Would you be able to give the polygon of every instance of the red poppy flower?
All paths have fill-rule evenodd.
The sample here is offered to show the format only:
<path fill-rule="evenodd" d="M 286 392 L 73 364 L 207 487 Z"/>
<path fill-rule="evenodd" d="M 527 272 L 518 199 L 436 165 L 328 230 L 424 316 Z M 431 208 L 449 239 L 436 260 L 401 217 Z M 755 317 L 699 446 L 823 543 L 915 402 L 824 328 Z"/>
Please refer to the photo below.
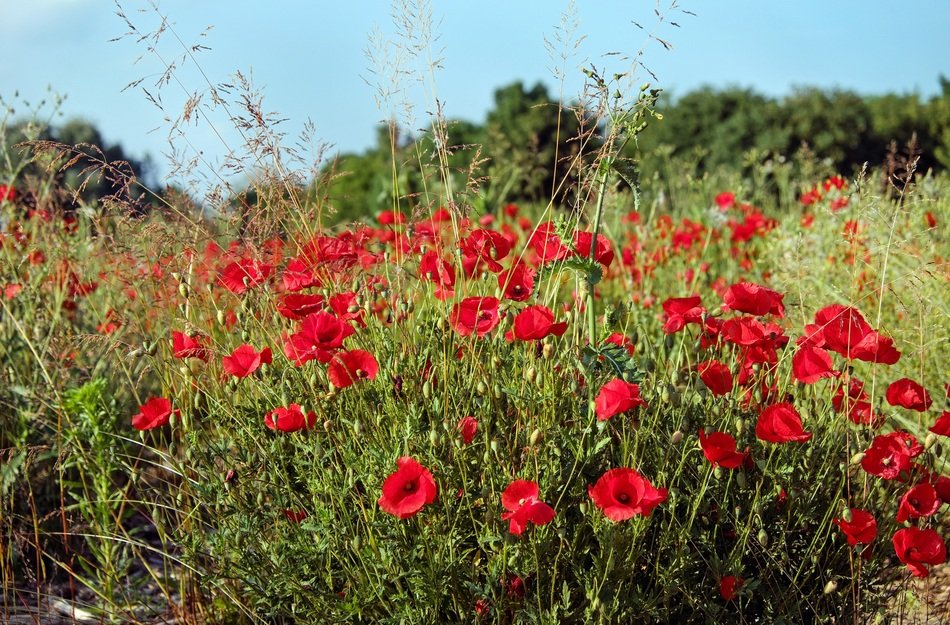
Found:
<path fill-rule="evenodd" d="M 474 333 L 479 337 L 483 337 L 496 327 L 500 321 L 499 310 L 499 301 L 493 297 L 470 297 L 463 300 L 454 306 L 450 316 L 450 322 L 455 331 L 462 336 L 468 336 Z"/>
<path fill-rule="evenodd" d="M 181 414 L 179 409 L 172 410 L 172 405 L 169 399 L 161 397 L 150 398 L 150 399 L 140 407 L 139 412 L 132 417 L 132 424 L 135 429 L 143 431 L 149 430 L 163 426 L 169 423 L 170 417 L 173 413 L 177 416 Z"/>
<path fill-rule="evenodd" d="M 657 489 L 645 478 L 632 468 L 615 468 L 604 473 L 593 486 L 588 486 L 588 493 L 595 505 L 603 511 L 607 518 L 617 522 L 629 519 L 636 515 L 650 516 L 654 508 L 667 499 L 667 489 Z"/>
<path fill-rule="evenodd" d="M 752 283 L 740 282 L 729 287 L 723 295 L 723 309 L 736 311 L 758 316 L 770 314 L 780 317 L 784 317 L 783 294 L 757 284 Z"/>
<path fill-rule="evenodd" d="M 929 431 L 935 434 L 946 436 L 950 436 L 950 411 L 944 411 L 941 415 L 934 424 L 934 425 L 929 428 Z"/>
<path fill-rule="evenodd" d="M 527 300 L 532 294 L 534 287 L 535 270 L 523 263 L 519 262 L 513 266 L 513 267 L 498 274 L 498 285 L 503 291 L 503 297 L 510 300 L 522 302 Z"/>
<path fill-rule="evenodd" d="M 741 588 L 745 581 L 742 577 L 730 575 L 728 575 L 721 578 L 720 583 L 720 594 L 725 601 L 729 601 L 734 600 L 737 596 L 737 591 Z"/>
<path fill-rule="evenodd" d="M 744 452 L 737 452 L 737 443 L 734 437 L 727 433 L 719 432 L 713 432 L 707 436 L 701 429 L 699 433 L 700 444 L 705 458 L 715 467 L 719 466 L 729 469 L 735 469 L 740 467 L 745 459 L 748 449 Z"/>
<path fill-rule="evenodd" d="M 253 373 L 263 364 L 270 364 L 272 361 L 272 353 L 270 347 L 265 347 L 261 352 L 257 352 L 251 345 L 243 344 L 232 351 L 230 355 L 222 358 L 223 369 L 229 374 L 239 378 L 243 378 Z"/>
<path fill-rule="evenodd" d="M 317 287 L 321 286 L 321 282 L 314 273 L 310 266 L 303 260 L 299 258 L 293 258 L 288 263 L 282 275 L 281 279 L 282 285 L 284 290 L 293 292 L 316 286 Z"/>
<path fill-rule="evenodd" d="M 735 205 L 735 194 L 732 192 L 722 192 L 717 194 L 714 200 L 716 205 L 723 211 L 726 211 Z"/>
<path fill-rule="evenodd" d="M 857 424 L 868 425 L 878 428 L 883 422 L 883 418 L 873 413 L 869 397 L 864 388 L 864 383 L 852 376 L 847 386 L 838 387 L 832 399 L 832 405 L 837 411 L 846 413 L 851 421 Z"/>
<path fill-rule="evenodd" d="M 466 416 L 459 420 L 457 426 L 463 442 L 466 446 L 473 441 L 477 431 L 478 423 L 476 419 L 472 416 Z"/>
<path fill-rule="evenodd" d="M 560 238 L 556 233 L 556 229 L 553 223 L 549 221 L 538 225 L 531 235 L 528 244 L 535 252 L 538 264 L 541 265 L 554 261 L 562 260 L 572 255 L 572 251 L 564 245 Z"/>
<path fill-rule="evenodd" d="M 801 417 L 792 404 L 788 403 L 779 403 L 766 407 L 760 415 L 756 425 L 756 437 L 763 441 L 776 443 L 797 442 L 803 442 L 811 439 L 812 433 L 803 431 Z"/>
<path fill-rule="evenodd" d="M 926 482 L 921 482 L 908 490 L 901 498 L 896 519 L 898 523 L 903 523 L 910 519 L 930 516 L 936 513 L 943 503 L 932 483 Z"/>
<path fill-rule="evenodd" d="M 883 479 L 890 480 L 896 479 L 902 472 L 909 471 L 912 465 L 912 459 L 921 454 L 924 449 L 913 435 L 899 430 L 891 433 L 876 436 L 871 445 L 866 451 L 861 463 L 864 470 L 869 473 Z"/>
<path fill-rule="evenodd" d="M 874 331 L 855 308 L 834 304 L 817 311 L 815 318 L 815 326 L 805 327 L 818 347 L 824 347 L 841 355 L 846 358 L 885 364 L 894 364 L 900 359 L 900 352 L 894 348 L 892 339 L 885 337 Z"/>
<path fill-rule="evenodd" d="M 929 570 L 925 565 L 937 565 L 946 561 L 946 544 L 934 529 L 921 529 L 914 527 L 899 529 L 893 536 L 893 543 L 897 557 L 905 564 L 914 576 L 924 578 L 929 575 Z"/>
<path fill-rule="evenodd" d="M 668 334 L 672 334 L 682 330 L 685 325 L 692 323 L 701 324 L 703 316 L 707 311 L 701 304 L 701 300 L 700 296 L 691 296 L 683 298 L 668 298 L 662 305 L 666 318 L 663 328 L 664 333 Z"/>
<path fill-rule="evenodd" d="M 610 241 L 607 237 L 598 233 L 596 247 L 594 251 L 594 260 L 605 268 L 609 268 L 615 257 Z M 574 237 L 574 246 L 578 255 L 583 258 L 590 258 L 591 248 L 591 243 L 593 239 L 592 233 L 588 232 L 577 232 Z"/>
<path fill-rule="evenodd" d="M 471 277 L 483 267 L 492 273 L 496 273 L 502 270 L 502 265 L 498 262 L 508 256 L 512 248 L 512 244 L 505 236 L 498 232 L 490 229 L 481 229 L 474 232 L 460 241 L 459 246 L 462 253 L 462 264 L 466 274 Z"/>
<path fill-rule="evenodd" d="M 14 202 L 16 198 L 17 193 L 16 189 L 12 186 L 4 185 L 0 185 L 0 204 L 3 204 L 5 202 Z"/>
<path fill-rule="evenodd" d="M 328 379 L 338 389 L 349 387 L 355 382 L 366 379 L 374 380 L 378 372 L 378 364 L 374 356 L 369 352 L 361 350 L 353 350 L 337 353 L 332 359 L 328 367 Z"/>
<path fill-rule="evenodd" d="M 920 412 L 924 412 L 929 409 L 932 404 L 932 400 L 925 388 L 918 383 L 908 378 L 902 378 L 890 384 L 887 389 L 886 394 L 886 399 L 889 404 Z"/>
<path fill-rule="evenodd" d="M 306 510 L 283 509 L 283 513 L 286 518 L 293 523 L 300 523 L 309 516 Z"/>
<path fill-rule="evenodd" d="M 435 284 L 435 295 L 437 299 L 443 300 L 454 295 L 455 273 L 452 265 L 433 250 L 429 250 L 423 254 L 420 260 L 418 272 L 420 276 L 423 280 L 431 282 Z"/>
<path fill-rule="evenodd" d="M 851 521 L 848 521 L 842 518 L 833 519 L 832 522 L 839 527 L 844 534 L 850 546 L 855 546 L 858 544 L 871 544 L 877 535 L 877 523 L 875 519 L 869 512 L 860 509 L 850 508 Z"/>
<path fill-rule="evenodd" d="M 190 335 L 177 331 L 173 331 L 172 335 L 173 351 L 173 357 L 181 359 L 190 358 L 197 358 L 204 361 L 208 360 L 210 353 L 207 344 L 207 337 L 200 335 Z"/>
<path fill-rule="evenodd" d="M 554 322 L 554 312 L 542 305 L 532 305 L 519 312 L 513 321 L 513 329 L 504 335 L 509 342 L 516 339 L 525 341 L 540 340 L 550 335 L 561 337 L 567 328 L 567 322 Z"/>
<path fill-rule="evenodd" d="M 354 333 L 353 327 L 329 313 L 321 311 L 304 318 L 301 322 L 299 331 L 285 338 L 284 345 L 284 354 L 298 366 L 315 359 L 324 363 L 329 362 L 332 358 L 333 352 L 341 347 L 345 338 Z"/>
<path fill-rule="evenodd" d="M 12 283 L 5 286 L 4 291 L 4 296 L 7 300 L 11 300 L 15 298 L 22 290 L 22 285 L 18 283 Z"/>
<path fill-rule="evenodd" d="M 366 327 L 366 323 L 363 319 L 364 310 L 357 303 L 357 294 L 354 292 L 343 292 L 331 296 L 327 302 L 330 309 L 336 316 L 339 320 L 355 322 L 359 327 Z"/>
<path fill-rule="evenodd" d="M 436 499 L 438 491 L 437 486 L 431 473 L 412 457 L 402 457 L 397 460 L 397 471 L 388 476 L 382 486 L 382 494 L 378 501 L 379 506 L 386 512 L 396 516 L 401 519 L 412 517 L 420 511 L 424 505 L 433 503 Z"/>
<path fill-rule="evenodd" d="M 812 384 L 823 378 L 833 377 L 835 373 L 831 357 L 826 351 L 812 344 L 803 337 L 798 340 L 799 346 L 792 359 L 792 370 L 795 380 L 807 384 Z"/>
<path fill-rule="evenodd" d="M 612 344 L 622 348 L 626 351 L 628 355 L 633 356 L 636 350 L 636 347 L 632 340 L 621 333 L 616 332 L 604 339 L 604 344 Z"/>
<path fill-rule="evenodd" d="M 719 396 L 727 394 L 732 391 L 733 383 L 733 377 L 728 367 L 722 363 L 714 360 L 707 360 L 697 365 L 701 380 L 713 395 Z"/>
<path fill-rule="evenodd" d="M 270 275 L 273 268 L 269 265 L 253 259 L 244 258 L 230 263 L 219 272 L 218 282 L 231 292 L 239 295 L 245 293 L 248 289 L 253 288 L 263 283 Z"/>
<path fill-rule="evenodd" d="M 638 385 L 634 383 L 629 383 L 621 379 L 615 379 L 606 383 L 600 390 L 595 400 L 595 412 L 599 421 L 607 420 L 618 414 L 626 412 L 640 406 L 646 406 L 646 402 L 640 397 L 640 390 Z"/>
<path fill-rule="evenodd" d="M 509 485 L 502 494 L 502 504 L 507 511 L 501 515 L 502 520 L 509 520 L 509 531 L 515 535 L 521 535 L 529 522 L 539 525 L 547 524 L 555 517 L 555 511 L 551 506 L 539 500 L 539 487 L 535 482 L 524 480 L 516 480 Z"/>
<path fill-rule="evenodd" d="M 291 404 L 286 407 L 279 407 L 272 410 L 265 414 L 264 419 L 266 427 L 274 431 L 289 432 L 295 432 L 307 428 L 312 428 L 316 422 L 316 414 L 311 411 L 305 415 L 298 404 Z"/>
<path fill-rule="evenodd" d="M 310 294 L 293 293 L 282 296 L 277 304 L 277 310 L 280 315 L 291 320 L 300 320 L 309 315 L 322 310 L 325 302 L 324 297 L 320 295 Z"/>

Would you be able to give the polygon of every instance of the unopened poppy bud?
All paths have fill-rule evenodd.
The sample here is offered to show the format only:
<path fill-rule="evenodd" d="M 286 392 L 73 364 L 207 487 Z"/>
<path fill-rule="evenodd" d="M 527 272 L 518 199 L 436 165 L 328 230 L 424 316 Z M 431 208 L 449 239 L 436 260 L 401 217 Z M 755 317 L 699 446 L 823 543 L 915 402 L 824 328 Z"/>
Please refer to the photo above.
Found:
<path fill-rule="evenodd" d="M 178 411 L 173 410 L 169 416 L 169 423 L 170 427 L 174 428 L 179 420 L 179 415 Z"/>
<path fill-rule="evenodd" d="M 745 419 L 739 418 L 736 422 L 737 433 L 741 435 L 746 432 L 747 424 Z"/>
<path fill-rule="evenodd" d="M 714 476 L 717 480 L 722 478 L 724 474 L 724 472 L 721 466 L 716 466 L 713 472 Z"/>
<path fill-rule="evenodd" d="M 225 312 L 222 310 L 218 310 L 216 314 L 216 319 L 218 324 L 220 325 L 224 325 L 226 320 Z"/>
<path fill-rule="evenodd" d="M 676 430 L 671 436 L 671 443 L 674 445 L 678 445 L 682 441 L 684 437 L 684 433 L 680 430 Z"/>
<path fill-rule="evenodd" d="M 330 432 L 332 428 L 332 422 L 328 419 L 324 421 L 323 426 L 323 427 L 326 432 Z"/>
<path fill-rule="evenodd" d="M 845 507 L 842 512 L 842 518 L 844 521 L 849 523 L 853 521 L 853 516 L 850 507 Z"/>
<path fill-rule="evenodd" d="M 354 536 L 351 540 L 351 545 L 353 549 L 357 551 L 360 549 L 361 543 L 359 536 Z"/>
<path fill-rule="evenodd" d="M 423 384 L 422 389 L 422 394 L 425 400 L 431 398 L 431 385 L 430 381 L 426 380 Z"/>
<path fill-rule="evenodd" d="M 736 476 L 737 485 L 741 488 L 745 488 L 747 485 L 747 479 L 744 471 L 739 471 Z"/>
<path fill-rule="evenodd" d="M 542 347 L 542 357 L 545 359 L 550 359 L 553 354 L 553 345 L 550 343 L 544 343 Z"/>
<path fill-rule="evenodd" d="M 525 370 L 524 378 L 528 382 L 533 384 L 537 377 L 537 372 L 536 367 L 532 366 Z"/>
<path fill-rule="evenodd" d="M 187 298 L 189 294 L 189 289 L 187 284 L 183 282 L 179 283 L 179 287 L 178 288 L 179 293 L 182 297 Z"/>
<path fill-rule="evenodd" d="M 580 511 L 582 514 L 586 514 L 588 509 L 588 505 L 586 501 L 580 503 L 578 507 Z"/>
<path fill-rule="evenodd" d="M 664 340 L 664 345 L 667 351 L 671 351 L 675 343 L 675 338 L 673 334 L 668 334 Z"/>
<path fill-rule="evenodd" d="M 664 386 L 661 392 L 660 398 L 663 404 L 669 404 L 671 400 L 671 396 L 670 394 L 669 387 Z"/>
<path fill-rule="evenodd" d="M 826 584 L 824 588 L 824 594 L 831 594 L 837 591 L 838 585 L 834 580 L 829 580 Z"/>
<path fill-rule="evenodd" d="M 760 529 L 757 535 L 757 540 L 762 547 L 767 547 L 769 542 L 769 537 L 767 533 L 764 529 Z"/>
<path fill-rule="evenodd" d="M 429 438 L 431 446 L 437 446 L 440 440 L 440 436 L 437 430 L 433 429 L 429 433 Z"/>
<path fill-rule="evenodd" d="M 201 405 L 202 400 L 202 396 L 203 397 L 201 393 L 197 393 L 194 397 L 192 403 L 195 410 L 199 409 Z"/>
<path fill-rule="evenodd" d="M 479 381 L 476 385 L 475 389 L 478 395 L 484 395 L 487 391 L 487 386 L 483 381 Z"/>
<path fill-rule="evenodd" d="M 929 433 L 925 439 L 924 446 L 926 450 L 929 450 L 936 445 L 937 441 L 936 435 L 933 433 Z"/>
<path fill-rule="evenodd" d="M 850 462 L 851 465 L 860 465 L 863 460 L 865 456 L 865 452 L 858 452 L 851 457 Z"/>
<path fill-rule="evenodd" d="M 493 387 L 493 395 L 495 399 L 501 399 L 503 395 L 502 389 L 500 385 L 496 383 Z"/>
<path fill-rule="evenodd" d="M 533 447 L 536 446 L 541 436 L 541 429 L 535 428 L 531 433 L 529 439 L 529 445 Z"/>
<path fill-rule="evenodd" d="M 357 419 L 353 421 L 352 427 L 354 435 L 359 436 L 361 435 L 362 429 L 361 423 L 359 419 Z"/>
<path fill-rule="evenodd" d="M 490 443 L 490 447 L 492 452 L 497 454 L 498 452 L 499 446 L 499 442 L 495 439 L 493 439 Z"/>

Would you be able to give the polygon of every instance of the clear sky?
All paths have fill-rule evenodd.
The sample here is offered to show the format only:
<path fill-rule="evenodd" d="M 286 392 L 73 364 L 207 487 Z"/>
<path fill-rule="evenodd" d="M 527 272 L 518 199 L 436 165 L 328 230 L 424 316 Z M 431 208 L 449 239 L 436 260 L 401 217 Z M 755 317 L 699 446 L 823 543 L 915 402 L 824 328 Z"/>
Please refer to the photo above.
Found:
<path fill-rule="evenodd" d="M 62 113 L 87 118 L 99 127 L 107 141 L 119 141 L 132 155 L 152 154 L 160 174 L 166 170 L 168 126 L 163 115 L 179 115 L 188 94 L 207 92 L 203 76 L 186 62 L 173 81 L 159 88 L 163 62 L 177 62 L 183 54 L 182 44 L 208 46 L 195 54 L 205 75 L 214 83 L 229 82 L 236 70 L 251 75 L 264 100 L 264 108 L 288 120 L 280 126 L 293 141 L 309 118 L 319 138 L 340 151 L 360 150 L 374 142 L 374 124 L 388 115 L 376 106 L 374 95 L 380 82 L 366 53 L 381 39 L 396 37 L 389 0 L 154 0 L 175 31 L 164 33 L 154 54 L 133 37 L 110 42 L 128 31 L 112 0 L 0 0 L 0 96 L 10 104 L 25 99 L 34 104 L 47 96 L 47 86 L 67 96 Z M 879 0 L 679 0 L 679 9 L 667 10 L 672 0 L 577 0 L 577 35 L 586 37 L 564 65 L 566 99 L 577 93 L 583 81 L 579 66 L 592 63 L 614 72 L 628 67 L 615 52 L 631 55 L 643 49 L 643 61 L 657 76 L 655 84 L 677 95 L 701 85 L 750 87 L 770 95 L 782 95 L 795 86 L 841 87 L 865 93 L 916 92 L 928 97 L 936 92 L 939 73 L 950 74 L 950 0 L 887 1 Z M 552 69 L 562 63 L 547 50 L 544 39 L 554 40 L 568 0 L 431 0 L 438 40 L 431 49 L 443 59 L 444 68 L 435 74 L 436 89 L 447 116 L 479 121 L 491 105 L 493 89 L 517 79 L 545 82 L 555 94 L 559 86 Z M 185 134 L 210 163 L 220 163 L 229 148 L 240 149 L 240 139 L 223 118 L 200 111 Z M 121 7 L 144 34 L 159 24 L 150 0 L 120 0 Z M 415 105 L 410 123 L 421 128 L 432 105 L 427 85 L 404 80 L 407 96 Z M 148 101 L 143 89 L 162 98 L 165 114 Z M 650 33 L 672 45 L 668 51 Z M 137 79 L 145 79 L 134 88 L 122 89 Z M 666 18 L 659 24 L 655 8 Z"/>

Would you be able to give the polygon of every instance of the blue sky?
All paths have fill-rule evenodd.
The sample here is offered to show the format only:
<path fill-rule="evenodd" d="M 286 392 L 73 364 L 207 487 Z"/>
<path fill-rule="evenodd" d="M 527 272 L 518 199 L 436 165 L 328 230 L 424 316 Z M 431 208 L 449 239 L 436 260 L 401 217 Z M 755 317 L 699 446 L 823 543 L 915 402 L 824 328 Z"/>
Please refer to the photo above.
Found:
<path fill-rule="evenodd" d="M 695 14 L 667 10 L 671 0 L 577 0 L 577 34 L 587 36 L 563 66 L 565 97 L 576 95 L 583 81 L 579 66 L 592 63 L 613 72 L 629 67 L 616 52 L 629 55 L 642 49 L 644 62 L 657 76 L 655 84 L 677 95 L 703 84 L 748 87 L 778 96 L 801 84 L 852 89 L 865 93 L 900 92 L 936 93 L 939 73 L 950 75 L 950 1 L 920 0 L 908 4 L 875 0 L 678 0 L 679 7 Z M 264 100 L 264 108 L 288 120 L 280 126 L 293 144 L 305 122 L 312 119 L 318 137 L 340 151 L 360 150 L 374 141 L 374 124 L 387 116 L 376 107 L 373 84 L 379 84 L 366 53 L 373 45 L 374 30 L 384 38 L 395 37 L 389 0 L 330 2 L 320 0 L 155 0 L 184 44 L 210 47 L 196 54 L 204 73 L 213 83 L 228 82 L 236 70 L 251 75 Z M 127 31 L 111 0 L 0 0 L 0 95 L 9 103 L 43 100 L 49 86 L 67 98 L 61 109 L 65 117 L 82 116 L 97 124 L 108 141 L 119 141 L 134 155 L 152 154 L 161 174 L 168 148 L 165 114 L 179 115 L 188 95 L 207 91 L 203 76 L 187 63 L 171 84 L 157 88 L 163 61 L 132 38 L 109 42 Z M 431 0 L 439 39 L 432 47 L 445 66 L 435 74 L 436 91 L 448 116 L 480 120 L 491 105 L 493 89 L 516 79 L 545 82 L 555 94 L 559 84 L 551 69 L 560 63 L 549 54 L 544 39 L 554 39 L 567 0 L 481 0 L 477 2 Z M 203 111 L 187 130 L 188 144 L 178 149 L 201 149 L 208 168 L 220 164 L 228 149 L 240 150 L 240 137 L 222 116 Z M 406 97 L 415 105 L 406 123 L 421 128 L 431 107 L 431 84 L 404 81 Z M 120 0 L 125 13 L 146 33 L 158 23 L 149 0 Z M 184 50 L 169 31 L 156 48 L 166 63 L 180 58 Z M 150 103 L 142 89 L 161 94 L 166 114 Z M 648 36 L 649 32 L 673 45 L 670 51 Z M 659 24 L 653 9 L 659 8 L 667 20 Z M 144 78 L 137 87 L 122 91 L 126 84 Z M 640 69 L 639 82 L 652 78 Z"/>

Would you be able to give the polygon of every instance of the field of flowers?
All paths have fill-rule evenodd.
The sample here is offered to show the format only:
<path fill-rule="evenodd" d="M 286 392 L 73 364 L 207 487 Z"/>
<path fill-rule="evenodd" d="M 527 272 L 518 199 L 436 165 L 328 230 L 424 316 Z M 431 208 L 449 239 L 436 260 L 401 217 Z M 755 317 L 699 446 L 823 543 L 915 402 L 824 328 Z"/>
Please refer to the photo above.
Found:
<path fill-rule="evenodd" d="M 601 185 L 596 212 L 508 204 L 477 211 L 462 205 L 418 202 L 381 212 L 366 224 L 320 227 L 321 210 L 291 189 L 259 201 L 253 230 L 168 207 L 145 217 L 127 217 L 117 207 L 64 210 L 53 190 L 15 179 L 2 187 L 0 370 L 3 579 L 7 615 L 37 604 L 53 585 L 95 618 L 110 622 L 270 622 L 734 623 L 903 622 L 905 612 L 941 619 L 950 481 L 947 462 L 950 307 L 947 268 L 950 180 L 930 175 L 887 195 L 876 180 L 830 175 L 777 188 L 748 177 L 662 180 L 642 194 Z"/>

